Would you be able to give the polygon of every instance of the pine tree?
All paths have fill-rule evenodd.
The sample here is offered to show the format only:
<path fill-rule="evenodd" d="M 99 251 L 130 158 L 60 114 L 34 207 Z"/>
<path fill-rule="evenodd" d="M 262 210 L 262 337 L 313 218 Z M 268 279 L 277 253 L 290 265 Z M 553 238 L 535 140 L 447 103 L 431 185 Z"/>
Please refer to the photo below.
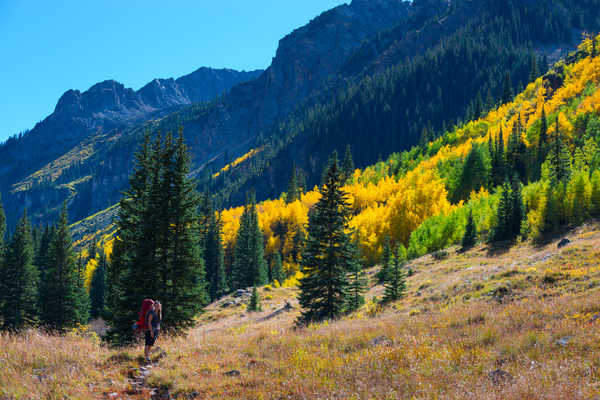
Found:
<path fill-rule="evenodd" d="M 31 228 L 26 210 L 17 225 L 17 226 L 8 246 L 4 266 L 2 270 L 2 289 L 4 301 L 2 305 L 3 329 L 17 330 L 34 323 L 37 317 L 38 273 L 37 269 L 33 264 L 34 255 Z"/>
<path fill-rule="evenodd" d="M 2 272 L 4 267 L 5 255 L 6 250 L 5 246 L 6 226 L 6 217 L 4 211 L 0 192 L 0 272 Z M 0 280 L 0 310 L 2 306 L 4 301 L 4 291 L 2 287 L 2 280 Z"/>
<path fill-rule="evenodd" d="M 465 233 L 462 240 L 462 249 L 464 250 L 468 249 L 472 247 L 476 244 L 477 238 L 477 233 L 476 228 L 473 217 L 472 211 L 470 208 L 465 229 Z"/>
<path fill-rule="evenodd" d="M 487 187 L 489 179 L 489 169 L 484 160 L 481 150 L 478 145 L 474 145 L 467 156 L 461 172 L 461 174 L 457 188 L 454 192 L 453 199 L 454 202 L 467 199 L 472 191 L 477 191 L 482 187 Z"/>
<path fill-rule="evenodd" d="M 271 262 L 271 270 L 272 280 L 277 282 L 281 284 L 285 279 L 282 263 L 281 257 L 279 252 L 276 252 L 273 256 Z"/>
<path fill-rule="evenodd" d="M 390 244 L 390 239 L 388 235 L 385 238 L 381 262 L 381 267 L 376 276 L 378 283 L 382 283 L 385 282 L 387 276 L 393 265 L 393 256 Z"/>
<path fill-rule="evenodd" d="M 526 152 L 526 147 L 522 139 L 522 132 L 523 130 L 520 115 L 513 127 L 513 129 L 509 137 L 506 154 L 506 166 L 511 173 L 516 174 L 520 179 L 524 180 L 527 174 L 525 158 Z"/>
<path fill-rule="evenodd" d="M 237 289 L 267 284 L 267 266 L 264 257 L 264 241 L 262 233 L 258 224 L 258 216 L 254 196 L 251 195 L 242 215 L 240 222 L 240 227 L 236 239 L 235 251 L 233 265 L 233 285 L 232 289 Z"/>
<path fill-rule="evenodd" d="M 286 198 L 286 203 L 288 204 L 293 202 L 299 199 L 299 192 L 297 176 L 297 170 L 294 162 L 292 169 L 291 176 L 288 185 L 287 193 Z"/>
<path fill-rule="evenodd" d="M 324 183 L 320 188 L 321 197 L 314 207 L 309 216 L 307 244 L 302 257 L 302 265 L 305 276 L 300 281 L 299 302 L 303 310 L 299 319 L 299 323 L 306 323 L 339 317 L 346 309 L 348 285 L 347 275 L 356 261 L 354 247 L 349 235 L 346 231 L 350 214 L 350 209 L 346 195 L 341 188 L 343 181 L 343 174 L 338 165 L 335 155 L 323 176 Z"/>
<path fill-rule="evenodd" d="M 79 282 L 75 257 L 72 247 L 72 242 L 68 226 L 66 205 L 64 203 L 57 228 L 49 247 L 48 268 L 45 274 L 45 279 L 42 283 L 40 293 L 40 319 L 43 324 L 52 328 L 61 330 L 85 322 L 81 313 L 82 308 L 81 299 L 78 295 Z"/>
<path fill-rule="evenodd" d="M 386 279 L 383 301 L 388 302 L 394 301 L 399 299 L 406 293 L 406 273 L 404 270 L 406 259 L 406 250 L 403 245 L 400 245 L 393 260 L 393 265 Z"/>
<path fill-rule="evenodd" d="M 502 104 L 505 104 L 511 102 L 513 97 L 513 92 L 511 79 L 510 74 L 508 71 L 505 74 L 503 85 L 502 94 Z"/>
<path fill-rule="evenodd" d="M 210 300 L 214 301 L 225 295 L 228 291 L 225 272 L 224 261 L 224 252 L 221 235 L 221 225 L 220 221 L 211 210 L 209 217 L 207 234 L 206 234 L 204 255 Z"/>
<path fill-rule="evenodd" d="M 353 242 L 352 246 L 355 253 L 354 257 L 354 261 L 350 266 L 348 278 L 348 295 L 347 299 L 346 312 L 351 312 L 360 308 L 365 302 L 363 295 L 367 290 L 367 278 L 362 266 L 359 261 L 358 253 L 356 244 Z"/>
<path fill-rule="evenodd" d="M 503 186 L 497 210 L 497 223 L 492 232 L 492 240 L 496 241 L 509 240 L 513 240 L 520 234 L 522 221 L 524 217 L 524 213 L 521 192 L 521 185 L 519 181 L 515 176 L 511 185 L 506 181 Z"/>
<path fill-rule="evenodd" d="M 355 169 L 355 166 L 352 154 L 350 145 L 349 144 L 346 146 L 344 159 L 341 166 L 345 180 L 346 181 L 350 178 L 351 178 L 354 173 Z"/>
<path fill-rule="evenodd" d="M 529 82 L 534 82 L 537 78 L 539 75 L 538 63 L 537 58 L 535 54 L 531 54 L 531 68 L 529 78 Z"/>
<path fill-rule="evenodd" d="M 553 184 L 555 185 L 559 183 L 564 182 L 568 179 L 570 170 L 570 157 L 563 143 L 559 128 L 559 124 L 557 120 L 555 133 L 553 139 L 554 139 L 548 155 L 550 171 L 550 178 Z"/>
<path fill-rule="evenodd" d="M 291 256 L 293 262 L 299 262 L 303 250 L 305 245 L 306 239 L 304 231 L 300 226 L 297 226 L 294 235 L 292 239 L 292 245 Z"/>
<path fill-rule="evenodd" d="M 544 106 L 542 109 L 541 122 L 538 143 L 537 154 L 539 170 L 541 167 L 547 156 L 548 148 L 548 122 Z M 540 176 L 541 172 L 539 172 L 538 177 Z"/>
<path fill-rule="evenodd" d="M 90 299 L 90 318 L 97 318 L 103 315 L 105 306 L 107 284 L 106 280 L 107 264 L 106 256 L 103 250 L 100 250 L 98 264 L 92 276 L 89 295 Z"/>
<path fill-rule="evenodd" d="M 89 295 L 85 287 L 85 259 L 80 255 L 77 263 L 76 274 L 76 280 L 77 284 L 75 289 L 78 319 L 80 321 L 85 322 L 89 321 L 90 300 Z"/>
<path fill-rule="evenodd" d="M 197 210 L 200 199 L 195 182 L 189 177 L 191 162 L 181 129 L 174 152 L 174 160 L 168 159 L 169 164 L 163 165 L 163 169 L 172 169 L 173 179 L 166 181 L 170 189 L 169 214 L 170 228 L 166 241 L 161 244 L 167 247 L 168 263 L 162 266 L 164 271 L 162 275 L 166 280 L 158 293 L 159 298 L 165 299 L 166 304 L 163 305 L 165 326 L 173 330 L 180 330 L 193 326 L 195 317 L 209 301 L 207 290 L 205 270 L 202 253 L 198 245 L 197 230 Z M 163 194 L 167 188 L 163 188 Z"/>
<path fill-rule="evenodd" d="M 597 41 L 597 40 L 596 36 L 592 36 L 591 40 L 592 44 L 591 57 L 594 58 L 598 56 Z"/>
<path fill-rule="evenodd" d="M 262 307 L 260 301 L 260 296 L 257 290 L 256 286 L 254 286 L 252 292 L 247 308 L 248 312 L 255 312 L 262 311 Z"/>
<path fill-rule="evenodd" d="M 514 178 L 512 183 L 511 192 L 511 216 L 510 231 L 512 238 L 516 238 L 520 234 L 522 222 L 525 217 L 525 211 L 524 211 L 522 195 L 521 190 L 521 184 L 518 179 Z"/>

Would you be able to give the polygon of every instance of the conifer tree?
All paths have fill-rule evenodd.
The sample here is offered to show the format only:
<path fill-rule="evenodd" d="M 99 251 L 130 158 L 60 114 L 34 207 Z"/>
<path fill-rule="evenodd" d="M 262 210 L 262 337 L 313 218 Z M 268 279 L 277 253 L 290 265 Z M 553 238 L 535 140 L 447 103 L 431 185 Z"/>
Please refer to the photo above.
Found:
<path fill-rule="evenodd" d="M 320 188 L 321 197 L 318 201 L 309 215 L 308 236 L 301 263 L 305 275 L 300 282 L 299 302 L 303 310 L 299 319 L 299 323 L 306 323 L 339 317 L 345 310 L 347 303 L 348 282 L 347 275 L 356 261 L 356 255 L 354 247 L 349 235 L 346 231 L 350 214 L 350 209 L 346 194 L 341 188 L 343 181 L 343 174 L 338 165 L 337 159 L 334 155 L 330 164 L 323 175 L 323 184 Z"/>
<path fill-rule="evenodd" d="M 293 237 L 292 238 L 292 245 L 291 256 L 293 262 L 297 262 L 300 260 L 302 252 L 304 248 L 306 239 L 304 231 L 300 226 L 297 226 Z"/>
<path fill-rule="evenodd" d="M 286 198 L 286 203 L 288 204 L 293 202 L 299 199 L 299 192 L 297 176 L 297 170 L 294 162 L 292 169 L 291 176 L 288 185 L 287 193 Z"/>
<path fill-rule="evenodd" d="M 553 142 L 548 155 L 549 161 L 550 178 L 553 184 L 555 185 L 559 183 L 564 182 L 568 179 L 570 170 L 570 157 L 563 143 L 559 128 L 559 124 L 557 120 L 555 132 L 553 136 Z"/>
<path fill-rule="evenodd" d="M 378 283 L 384 283 L 387 275 L 393 266 L 393 254 L 391 249 L 389 236 L 386 236 L 385 238 L 381 262 L 381 267 L 376 276 Z"/>
<path fill-rule="evenodd" d="M 7 248 L 6 257 L 2 271 L 2 290 L 4 301 L 2 305 L 3 329 L 17 330 L 34 323 L 37 317 L 38 275 L 37 269 L 33 263 L 34 256 L 31 229 L 26 210 L 17 225 Z"/>
<path fill-rule="evenodd" d="M 260 296 L 257 290 L 256 286 L 254 286 L 252 290 L 252 293 L 248 304 L 247 309 L 250 312 L 255 312 L 262 311 L 262 307 L 260 301 Z"/>
<path fill-rule="evenodd" d="M 484 160 L 481 150 L 478 145 L 474 145 L 467 156 L 462 169 L 458 185 L 454 193 L 453 200 L 455 202 L 462 200 L 467 199 L 472 191 L 476 191 L 483 187 L 487 187 L 489 179 L 489 167 Z"/>
<path fill-rule="evenodd" d="M 353 258 L 354 262 L 350 266 L 348 278 L 348 295 L 347 299 L 346 312 L 351 312 L 360 308 L 365 302 L 363 295 L 368 290 L 366 275 L 359 261 L 359 258 L 357 252 L 357 245 L 353 243 L 355 254 Z"/>
<path fill-rule="evenodd" d="M 545 160 L 547 156 L 548 140 L 548 123 L 546 114 L 544 106 L 542 109 L 541 122 L 538 143 L 537 153 L 538 163 L 539 169 L 541 166 Z"/>
<path fill-rule="evenodd" d="M 406 250 L 402 244 L 397 249 L 396 254 L 393 260 L 393 265 L 385 281 L 385 287 L 383 301 L 388 302 L 394 301 L 399 299 L 406 293 L 406 273 L 404 270 L 406 259 Z"/>
<path fill-rule="evenodd" d="M 166 239 L 161 245 L 167 247 L 167 264 L 162 266 L 163 270 L 162 276 L 167 278 L 158 294 L 159 298 L 165 299 L 166 303 L 163 307 L 165 312 L 164 322 L 165 326 L 175 330 L 179 330 L 191 327 L 194 323 L 194 318 L 209 301 L 207 290 L 205 268 L 201 249 L 198 245 L 197 230 L 197 210 L 200 198 L 194 181 L 188 177 L 190 170 L 191 162 L 181 129 L 171 162 L 168 158 L 170 164 L 163 165 L 163 169 L 167 170 L 171 167 L 173 176 L 170 185 L 171 192 L 168 210 L 169 224 L 171 228 Z"/>
<path fill-rule="evenodd" d="M 64 204 L 61 213 L 57 228 L 49 247 L 48 268 L 45 273 L 45 280 L 41 283 L 40 298 L 40 319 L 43 324 L 55 329 L 62 329 L 75 326 L 76 324 L 86 322 L 81 312 L 83 307 L 78 289 L 79 285 L 75 255 L 72 248 L 72 242 L 68 226 L 66 204 Z"/>
<path fill-rule="evenodd" d="M 502 94 L 501 101 L 502 99 L 502 104 L 510 103 L 508 102 L 512 101 L 513 95 L 513 93 L 512 84 L 510 74 L 508 71 L 505 74 L 503 85 Z"/>
<path fill-rule="evenodd" d="M 521 184 L 515 176 L 511 185 L 506 181 L 503 186 L 497 210 L 497 223 L 492 232 L 492 240 L 496 241 L 509 240 L 515 239 L 519 234 L 521 230 L 521 225 L 524 215 L 521 192 Z"/>
<path fill-rule="evenodd" d="M 472 247 L 476 244 L 477 239 L 477 235 L 476 228 L 473 217 L 472 211 L 470 208 L 465 229 L 465 233 L 462 240 L 462 249 L 464 250 L 468 249 Z"/>
<path fill-rule="evenodd" d="M 6 225 L 6 217 L 4 211 L 0 192 L 0 272 L 3 271 L 5 255 L 6 248 L 5 247 Z M 2 281 L 0 279 L 0 306 L 1 308 L 4 300 L 4 297 L 2 285 Z"/>
<path fill-rule="evenodd" d="M 205 241 L 204 259 L 205 263 L 209 295 L 212 302 L 226 294 L 228 290 L 226 279 L 224 261 L 224 252 L 221 235 L 221 225 L 220 221 L 211 210 L 208 220 L 208 228 Z"/>
<path fill-rule="evenodd" d="M 240 222 L 240 227 L 236 239 L 235 251 L 233 265 L 233 270 L 234 280 L 232 289 L 237 289 L 255 286 L 260 286 L 266 284 L 268 279 L 266 262 L 264 258 L 264 242 L 263 235 L 258 224 L 258 216 L 254 196 L 255 195 L 251 195 L 242 215 Z"/>
<path fill-rule="evenodd" d="M 281 284 L 285 279 L 282 263 L 281 257 L 279 252 L 276 252 L 273 256 L 271 262 L 271 270 L 272 280 L 277 282 Z"/>
<path fill-rule="evenodd" d="M 519 180 L 515 178 L 512 183 L 511 192 L 511 207 L 510 207 L 512 215 L 511 216 L 512 218 L 510 226 L 510 231 L 513 238 L 515 238 L 520 234 L 522 222 L 525 217 L 525 213 L 523 203 L 521 188 L 521 184 Z"/>
<path fill-rule="evenodd" d="M 76 274 L 76 285 L 75 292 L 77 300 L 76 302 L 77 306 L 78 320 L 82 322 L 86 322 L 89 320 L 90 300 L 88 292 L 85 287 L 85 259 L 80 255 L 77 263 Z"/>
<path fill-rule="evenodd" d="M 354 162 L 350 145 L 349 144 L 346 146 L 344 159 L 341 167 L 346 181 L 350 178 L 351 178 L 355 170 L 355 166 Z"/>
<path fill-rule="evenodd" d="M 90 318 L 97 318 L 103 315 L 106 299 L 107 281 L 106 283 L 107 264 L 106 255 L 102 249 L 99 253 L 99 257 L 98 264 L 92 275 L 89 294 L 90 300 Z"/>
<path fill-rule="evenodd" d="M 506 166 L 511 173 L 516 174 L 520 179 L 524 180 L 526 177 L 526 165 L 525 161 L 526 147 L 522 139 L 522 129 L 523 131 L 520 115 L 513 127 L 513 129 L 509 137 L 506 154 Z"/>

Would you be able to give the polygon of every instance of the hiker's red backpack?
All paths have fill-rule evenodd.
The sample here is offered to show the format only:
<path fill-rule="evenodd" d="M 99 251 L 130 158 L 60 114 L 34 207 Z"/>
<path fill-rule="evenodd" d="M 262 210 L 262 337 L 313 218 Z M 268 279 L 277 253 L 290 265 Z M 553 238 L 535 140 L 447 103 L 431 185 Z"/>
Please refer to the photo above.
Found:
<path fill-rule="evenodd" d="M 154 301 L 151 299 L 144 299 L 142 303 L 141 311 L 139 313 L 139 318 L 137 322 L 131 328 L 136 332 L 144 331 L 148 329 L 146 320 L 146 316 L 148 312 L 154 304 Z"/>

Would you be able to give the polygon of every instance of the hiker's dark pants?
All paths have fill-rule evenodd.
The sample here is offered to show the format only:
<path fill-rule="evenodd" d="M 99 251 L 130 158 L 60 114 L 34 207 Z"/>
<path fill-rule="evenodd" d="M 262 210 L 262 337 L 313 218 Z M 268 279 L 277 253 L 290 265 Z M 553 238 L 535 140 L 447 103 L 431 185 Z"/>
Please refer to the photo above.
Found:
<path fill-rule="evenodd" d="M 155 342 L 159 332 L 158 330 L 154 330 L 153 333 L 154 333 L 154 337 L 152 337 L 149 330 L 148 329 L 145 333 L 145 345 L 148 346 L 153 346 Z"/>

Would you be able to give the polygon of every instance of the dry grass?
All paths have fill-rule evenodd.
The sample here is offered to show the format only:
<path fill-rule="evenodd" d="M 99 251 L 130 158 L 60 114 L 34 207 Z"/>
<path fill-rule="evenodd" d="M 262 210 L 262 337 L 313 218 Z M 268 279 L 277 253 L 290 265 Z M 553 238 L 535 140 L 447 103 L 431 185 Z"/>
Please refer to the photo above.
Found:
<path fill-rule="evenodd" d="M 409 293 L 404 299 L 382 310 L 370 302 L 357 313 L 341 320 L 298 329 L 292 325 L 298 309 L 267 319 L 263 319 L 295 295 L 295 288 L 277 288 L 262 292 L 264 312 L 248 314 L 243 306 L 222 308 L 220 302 L 211 306 L 199 320 L 200 325 L 184 337 L 160 338 L 160 344 L 168 355 L 156 363 L 147 382 L 147 386 L 168 388 L 177 398 L 236 399 L 425 399 L 438 398 L 463 399 L 583 399 L 600 397 L 600 231 L 597 226 L 588 226 L 570 234 L 571 244 L 559 251 L 554 243 L 540 248 L 522 244 L 503 252 L 480 247 L 461 255 L 451 248 L 447 259 L 438 261 L 426 256 L 410 264 L 414 273 L 409 279 Z M 106 393 L 118 393 L 114 398 L 149 398 L 149 392 L 132 394 L 127 381 L 128 370 L 137 365 L 141 347 L 120 351 L 107 349 L 89 339 L 76 337 L 59 338 L 32 332 L 23 336 L 0 336 L 0 398 L 104 398 Z M 488 374 L 497 368 L 505 371 L 513 377 L 499 386 L 493 383 Z M 381 296 L 381 287 L 373 286 L 367 297 Z M 232 377 L 224 374 L 237 369 L 241 375 Z"/>

